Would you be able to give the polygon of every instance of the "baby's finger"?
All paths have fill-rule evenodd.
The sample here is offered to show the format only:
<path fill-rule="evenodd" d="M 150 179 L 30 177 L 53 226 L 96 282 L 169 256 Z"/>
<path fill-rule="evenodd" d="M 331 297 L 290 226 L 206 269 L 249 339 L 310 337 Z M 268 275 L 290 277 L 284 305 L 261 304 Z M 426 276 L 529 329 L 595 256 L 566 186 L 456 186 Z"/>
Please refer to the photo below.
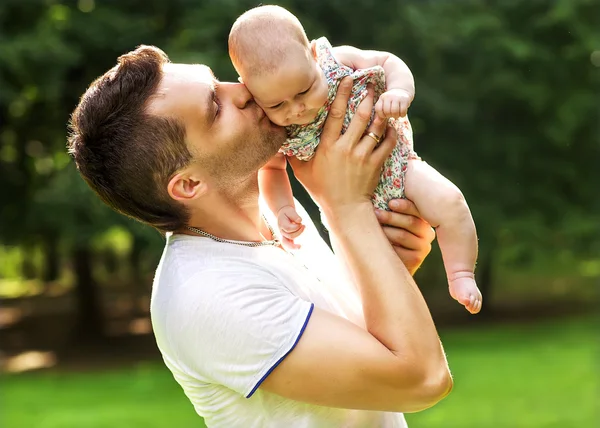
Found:
<path fill-rule="evenodd" d="M 294 210 L 290 210 L 285 214 L 290 221 L 294 223 L 298 224 L 302 223 L 302 219 L 298 213 Z"/>
<path fill-rule="evenodd" d="M 293 233 L 300 229 L 300 228 L 304 226 L 300 223 L 300 224 L 294 222 L 288 221 L 281 221 L 279 225 L 279 229 L 280 229 L 282 233 L 286 233 L 288 234 Z"/>
<path fill-rule="evenodd" d="M 400 104 L 400 117 L 405 117 L 407 114 L 408 109 L 410 104 L 407 100 L 403 100 Z"/>
<path fill-rule="evenodd" d="M 298 229 L 292 232 L 286 232 L 285 235 L 287 238 L 292 239 L 293 239 L 301 235 L 305 229 L 305 225 L 301 225 Z"/>
<path fill-rule="evenodd" d="M 398 118 L 400 115 L 400 103 L 397 101 L 392 101 L 390 108 L 391 112 L 390 113 L 391 117 Z"/>
<path fill-rule="evenodd" d="M 392 114 L 392 100 L 390 99 L 386 99 L 384 110 L 385 116 L 389 118 Z"/>
<path fill-rule="evenodd" d="M 296 250 L 300 248 L 300 245 L 296 244 L 292 239 L 289 239 L 284 236 L 282 238 L 282 244 L 284 247 L 284 248 L 292 250 Z"/>

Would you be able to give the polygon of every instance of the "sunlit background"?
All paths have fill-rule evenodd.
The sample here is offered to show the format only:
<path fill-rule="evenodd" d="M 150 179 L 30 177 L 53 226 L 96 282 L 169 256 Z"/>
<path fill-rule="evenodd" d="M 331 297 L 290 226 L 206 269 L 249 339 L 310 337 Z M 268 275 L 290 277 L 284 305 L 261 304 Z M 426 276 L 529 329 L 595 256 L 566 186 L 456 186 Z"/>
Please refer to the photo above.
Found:
<path fill-rule="evenodd" d="M 456 382 L 452 394 L 433 409 L 407 416 L 411 428 L 541 427 L 582 428 L 597 426 L 599 405 L 598 290 L 600 275 L 600 147 L 599 143 L 600 3 L 596 0 L 298 0 L 276 2 L 298 15 L 311 39 L 326 35 L 332 43 L 394 52 L 412 68 L 418 90 L 409 114 L 414 128 L 416 152 L 462 188 L 477 224 L 480 241 L 478 280 L 484 295 L 484 311 L 471 317 L 449 297 L 440 254 L 436 247 L 417 276 L 440 331 Z M 148 318 L 150 283 L 164 243 L 161 235 L 105 209 L 77 175 L 65 150 L 67 119 L 87 85 L 116 62 L 117 56 L 143 44 L 154 44 L 166 51 L 173 61 L 207 63 L 223 81 L 237 79 L 226 55 L 228 30 L 237 16 L 257 1 L 211 0 L 3 0 L 0 5 L 0 298 L 1 427 L 107 427 L 203 427 L 202 421 L 160 360 Z M 296 184 L 296 198 L 311 203 Z"/>

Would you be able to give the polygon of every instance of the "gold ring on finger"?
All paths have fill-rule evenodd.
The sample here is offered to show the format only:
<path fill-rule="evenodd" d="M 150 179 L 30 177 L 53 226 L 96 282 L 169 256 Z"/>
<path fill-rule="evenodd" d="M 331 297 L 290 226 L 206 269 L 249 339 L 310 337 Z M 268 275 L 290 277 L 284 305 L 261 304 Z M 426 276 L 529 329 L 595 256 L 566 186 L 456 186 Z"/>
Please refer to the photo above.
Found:
<path fill-rule="evenodd" d="M 371 138 L 378 144 L 380 143 L 381 137 L 379 137 L 373 132 L 369 132 L 365 135 Z"/>

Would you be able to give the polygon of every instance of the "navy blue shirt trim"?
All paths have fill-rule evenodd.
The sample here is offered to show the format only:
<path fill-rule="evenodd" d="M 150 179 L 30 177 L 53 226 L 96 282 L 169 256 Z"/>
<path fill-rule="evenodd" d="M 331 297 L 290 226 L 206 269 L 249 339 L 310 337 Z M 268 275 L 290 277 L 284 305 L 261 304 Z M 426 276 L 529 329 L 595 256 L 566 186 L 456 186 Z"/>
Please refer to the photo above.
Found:
<path fill-rule="evenodd" d="M 258 382 L 246 397 L 246 398 L 250 398 L 252 396 L 262 383 L 269 375 L 284 359 L 295 347 L 299 341 L 303 334 L 314 309 L 314 304 L 312 302 L 305 321 L 300 331 L 298 336 L 292 346 L 266 373 Z"/>

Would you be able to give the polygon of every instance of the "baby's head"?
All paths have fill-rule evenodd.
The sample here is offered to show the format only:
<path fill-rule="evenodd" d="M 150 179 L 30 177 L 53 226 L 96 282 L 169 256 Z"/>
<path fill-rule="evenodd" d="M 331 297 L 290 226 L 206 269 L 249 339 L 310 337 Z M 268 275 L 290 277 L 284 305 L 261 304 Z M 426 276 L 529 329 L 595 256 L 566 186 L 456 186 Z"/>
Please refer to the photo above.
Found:
<path fill-rule="evenodd" d="M 229 37 L 229 53 L 234 66 L 243 82 L 272 122 L 282 126 L 311 123 L 327 99 L 327 83 L 324 74 L 316 61 L 314 51 L 299 20 L 287 10 L 278 6 L 261 6 L 250 10 L 239 17 L 233 25 Z"/>

